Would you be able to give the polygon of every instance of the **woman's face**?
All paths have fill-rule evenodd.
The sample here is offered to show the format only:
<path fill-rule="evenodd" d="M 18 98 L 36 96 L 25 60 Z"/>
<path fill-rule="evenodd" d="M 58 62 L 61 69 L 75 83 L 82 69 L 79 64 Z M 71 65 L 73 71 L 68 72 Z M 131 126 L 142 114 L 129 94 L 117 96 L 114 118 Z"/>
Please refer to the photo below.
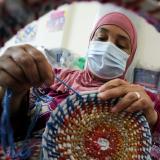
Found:
<path fill-rule="evenodd" d="M 93 40 L 107 42 L 109 41 L 113 43 L 119 48 L 124 51 L 128 54 L 130 55 L 131 53 L 131 44 L 130 39 L 128 34 L 119 27 L 114 25 L 104 25 L 100 27 L 99 27 L 96 31 L 93 37 Z"/>

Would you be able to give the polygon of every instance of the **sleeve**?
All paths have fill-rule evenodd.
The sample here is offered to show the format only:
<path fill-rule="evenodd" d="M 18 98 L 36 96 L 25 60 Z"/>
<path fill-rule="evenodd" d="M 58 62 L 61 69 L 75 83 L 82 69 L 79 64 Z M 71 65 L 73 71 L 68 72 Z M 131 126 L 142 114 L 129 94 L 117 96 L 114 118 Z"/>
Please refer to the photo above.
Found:
<path fill-rule="evenodd" d="M 146 91 L 148 95 L 149 95 L 151 99 L 154 103 L 154 108 L 158 115 L 158 119 L 156 124 L 155 125 L 153 129 L 153 132 L 159 132 L 160 134 L 160 98 L 158 94 L 152 93 L 148 91 Z"/>
<path fill-rule="evenodd" d="M 160 157 L 160 99 L 158 94 L 155 94 L 147 91 L 147 93 L 150 97 L 154 103 L 155 105 L 155 109 L 158 115 L 158 119 L 156 124 L 155 125 L 153 129 L 152 136 L 152 145 L 151 154 L 152 158 L 155 158 L 153 159 L 158 160 Z"/>
<path fill-rule="evenodd" d="M 160 101 L 159 103 L 155 105 L 155 109 L 158 115 L 158 118 L 157 123 L 156 123 L 153 131 L 156 132 L 158 132 L 160 135 Z"/>

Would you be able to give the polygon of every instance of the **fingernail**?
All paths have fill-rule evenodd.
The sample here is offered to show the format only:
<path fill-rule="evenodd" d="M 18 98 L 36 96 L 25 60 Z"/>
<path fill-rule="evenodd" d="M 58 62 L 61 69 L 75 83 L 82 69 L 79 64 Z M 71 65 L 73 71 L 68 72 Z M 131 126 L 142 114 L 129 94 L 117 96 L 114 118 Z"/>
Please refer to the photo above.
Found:
<path fill-rule="evenodd" d="M 97 97 L 98 96 L 100 98 L 104 97 L 103 96 L 103 94 L 102 93 L 98 93 Z"/>
<path fill-rule="evenodd" d="M 99 87 L 98 91 L 101 92 L 105 91 L 104 90 L 104 88 L 103 87 Z"/>

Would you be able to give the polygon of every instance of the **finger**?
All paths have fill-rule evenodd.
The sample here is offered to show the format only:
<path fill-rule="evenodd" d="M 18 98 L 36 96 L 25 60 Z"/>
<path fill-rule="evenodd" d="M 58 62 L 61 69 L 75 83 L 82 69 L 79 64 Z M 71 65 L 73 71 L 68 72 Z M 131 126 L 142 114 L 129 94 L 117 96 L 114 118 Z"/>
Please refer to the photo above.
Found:
<path fill-rule="evenodd" d="M 128 84 L 129 83 L 121 79 L 115 79 L 113 80 L 112 80 L 106 83 L 99 88 L 99 92 L 102 92 L 108 89 L 114 88 L 119 86 L 122 85 Z"/>
<path fill-rule="evenodd" d="M 54 76 L 51 65 L 48 62 L 44 55 L 38 50 L 32 47 L 28 48 L 30 47 L 27 48 L 25 45 L 25 50 L 32 56 L 36 64 L 37 68 L 40 78 L 41 82 L 46 84 L 50 84 L 49 85 L 53 82 Z"/>
<path fill-rule="evenodd" d="M 98 97 L 103 100 L 107 100 L 112 98 L 123 97 L 126 93 L 127 95 L 128 90 L 127 92 L 128 89 L 126 85 L 124 85 L 122 86 L 116 87 L 112 89 L 107 90 L 103 92 L 98 93 Z"/>
<path fill-rule="evenodd" d="M 138 111 L 142 111 L 146 109 L 147 107 L 145 100 L 146 102 L 146 100 L 141 98 L 141 100 L 140 98 L 137 102 L 136 100 L 129 108 L 128 107 L 126 111 L 129 112 L 133 113 Z"/>
<path fill-rule="evenodd" d="M 7 59 L 5 56 L 5 61 L 4 63 L 4 59 L 3 56 L 0 62 L 0 70 L 2 70 L 9 74 L 10 75 L 16 80 L 22 82 L 26 81 L 25 76 L 22 69 L 10 58 L 8 57 Z M 7 79 L 3 79 L 2 75 L 1 78 L 2 79 L 5 81 Z"/>
<path fill-rule="evenodd" d="M 25 76 L 26 80 L 27 81 L 32 85 L 33 85 L 39 82 L 40 80 L 40 79 L 36 65 L 31 55 L 27 52 L 26 51 L 19 47 L 18 51 L 17 49 L 16 52 L 14 50 L 14 54 L 9 55 L 10 57 L 17 65 L 18 66 L 22 69 Z"/>
<path fill-rule="evenodd" d="M 0 86 L 2 86 L 4 88 L 10 88 L 12 89 L 14 93 L 22 94 L 30 88 L 30 84 L 28 83 L 21 83 L 21 82 L 16 80 L 13 76 L 2 70 L 0 72 L 1 77 L 0 80 Z M 5 82 L 4 80 L 5 78 Z"/>
<path fill-rule="evenodd" d="M 1 76 L 0 81 L 0 86 L 5 87 L 3 88 L 7 88 L 8 87 L 13 89 L 14 90 L 19 88 L 19 83 L 21 82 L 17 81 L 18 80 L 14 78 L 14 77 L 3 70 L 1 70 L 0 73 Z"/>
<path fill-rule="evenodd" d="M 138 100 L 137 96 L 134 92 L 130 92 L 124 96 L 111 110 L 111 112 L 120 112 L 124 110 L 134 103 L 134 102 Z"/>

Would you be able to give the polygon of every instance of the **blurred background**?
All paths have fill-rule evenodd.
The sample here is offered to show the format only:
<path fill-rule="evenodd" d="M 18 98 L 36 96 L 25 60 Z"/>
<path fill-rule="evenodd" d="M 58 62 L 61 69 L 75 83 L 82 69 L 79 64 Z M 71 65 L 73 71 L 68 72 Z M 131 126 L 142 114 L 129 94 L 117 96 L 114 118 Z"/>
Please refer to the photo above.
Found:
<path fill-rule="evenodd" d="M 46 13 L 52 9 L 57 8 L 56 3 L 54 3 L 54 0 L 0 0 L 0 46 L 3 46 L 5 42 L 21 28 L 22 28 L 27 24 L 34 20 L 38 19 L 38 18 Z"/>
<path fill-rule="evenodd" d="M 71 3 L 77 1 L 75 0 L 0 0 L 0 47 L 2 47 L 6 41 L 10 38 L 15 34 L 16 34 L 19 29 L 22 28 L 34 20 L 36 20 L 43 15 L 49 11 L 53 9 L 55 9 L 59 6 L 65 3 Z M 148 22 L 153 24 L 156 28 L 160 29 L 159 24 L 155 18 L 156 18 L 160 19 L 160 15 L 158 14 L 160 10 L 158 5 L 159 1 L 160 0 L 97 0 L 97 2 L 100 2 L 104 3 L 108 2 L 112 2 L 124 7 L 135 11 L 139 14 L 140 14 L 147 19 L 148 19 Z M 152 19 L 149 15 L 153 15 Z M 83 0 L 86 1 L 93 1 L 91 0 Z M 82 0 L 76 0 L 78 1 L 76 2 L 80 1 Z"/>
<path fill-rule="evenodd" d="M 157 93 L 160 99 L 160 0 L 98 0 L 96 1 L 90 0 L 20 0 L 0 0 L 0 54 L 1 56 L 8 47 L 23 44 L 28 44 L 32 45 L 44 53 L 50 63 L 55 67 L 66 67 L 79 69 L 83 69 L 86 64 L 87 55 L 86 55 L 88 47 L 90 35 L 96 21 L 106 13 L 117 11 L 126 14 L 134 24 L 136 28 L 138 36 L 138 46 L 134 60 L 127 73 L 126 79 L 131 82 L 141 85 L 152 92 Z M 153 157 L 159 159 L 158 154 Z M 156 149 L 152 151 L 156 154 Z"/>
<path fill-rule="evenodd" d="M 38 48 L 42 48 L 47 51 L 47 54 L 54 65 L 65 67 L 77 67 L 82 70 L 85 66 L 86 54 L 88 46 L 90 34 L 97 19 L 107 13 L 115 11 L 122 12 L 130 18 L 135 25 L 138 35 L 138 46 L 136 56 L 132 65 L 128 71 L 127 75 L 127 79 L 143 85 L 153 91 L 160 93 L 160 31 L 160 4 L 159 0 L 101 0 L 97 1 L 87 0 L 85 1 L 77 0 L 0 0 L 0 56 L 4 51 L 5 49 L 11 46 L 22 44 L 30 44 Z"/>

